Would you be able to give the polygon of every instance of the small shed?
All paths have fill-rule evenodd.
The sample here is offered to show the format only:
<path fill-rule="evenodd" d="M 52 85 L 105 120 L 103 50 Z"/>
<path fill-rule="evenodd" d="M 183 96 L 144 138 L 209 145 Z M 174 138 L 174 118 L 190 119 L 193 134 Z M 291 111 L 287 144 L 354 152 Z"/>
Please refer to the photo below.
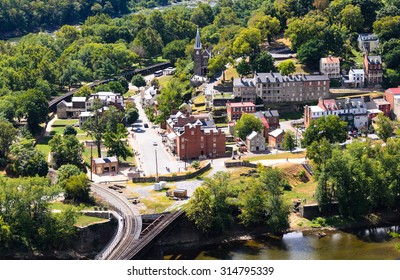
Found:
<path fill-rule="evenodd" d="M 95 174 L 102 174 L 111 172 L 115 172 L 118 173 L 119 171 L 119 167 L 118 158 L 114 156 L 115 157 L 111 157 L 97 158 L 92 159 L 92 172 Z"/>

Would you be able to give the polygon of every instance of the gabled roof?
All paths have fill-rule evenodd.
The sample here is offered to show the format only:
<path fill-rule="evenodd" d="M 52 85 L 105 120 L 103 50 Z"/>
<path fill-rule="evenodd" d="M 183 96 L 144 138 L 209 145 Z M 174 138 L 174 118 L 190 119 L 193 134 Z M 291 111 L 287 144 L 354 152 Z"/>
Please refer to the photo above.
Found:
<path fill-rule="evenodd" d="M 118 161 L 117 157 L 113 156 L 114 157 L 97 158 L 93 159 L 93 161 L 97 164 L 105 163 L 109 163 L 118 162 Z"/>
<path fill-rule="evenodd" d="M 268 134 L 270 135 L 275 138 L 276 138 L 285 132 L 281 129 L 277 129 L 273 131 Z"/>
<path fill-rule="evenodd" d="M 358 37 L 358 40 L 363 41 L 377 41 L 379 39 L 377 35 L 373 33 L 360 33 Z"/>
<path fill-rule="evenodd" d="M 226 106 L 235 107 L 242 107 L 255 106 L 255 104 L 251 102 L 231 102 L 226 104 L 228 105 Z"/>
<path fill-rule="evenodd" d="M 368 62 L 371 64 L 382 64 L 381 56 L 368 56 Z"/>
<path fill-rule="evenodd" d="M 386 90 L 389 91 L 393 94 L 400 94 L 400 87 L 396 88 L 390 88 Z"/>
<path fill-rule="evenodd" d="M 338 57 L 334 57 L 331 56 L 327 57 L 321 58 L 322 63 L 328 64 L 333 63 L 338 63 L 340 62 Z"/>
<path fill-rule="evenodd" d="M 251 131 L 253 132 L 249 134 L 246 138 L 250 140 L 251 140 L 256 137 L 259 133 L 255 131 Z"/>

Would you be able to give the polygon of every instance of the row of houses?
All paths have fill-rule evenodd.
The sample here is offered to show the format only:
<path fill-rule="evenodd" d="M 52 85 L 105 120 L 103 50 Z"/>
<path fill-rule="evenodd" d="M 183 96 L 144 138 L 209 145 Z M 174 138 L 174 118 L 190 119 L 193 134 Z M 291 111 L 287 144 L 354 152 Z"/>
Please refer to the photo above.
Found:
<path fill-rule="evenodd" d="M 58 119 L 79 118 L 79 127 L 82 128 L 83 123 L 93 116 L 93 112 L 90 111 L 96 101 L 100 101 L 104 107 L 99 110 L 103 111 L 108 110 L 108 106 L 115 106 L 118 110 L 124 111 L 124 103 L 123 98 L 120 93 L 106 92 L 99 92 L 92 95 L 87 99 L 84 97 L 72 97 L 71 102 L 62 101 L 57 104 L 57 110 L 56 114 Z"/>
<path fill-rule="evenodd" d="M 306 129 L 310 125 L 311 121 L 329 115 L 335 115 L 347 123 L 349 130 L 358 129 L 363 127 L 368 128 L 372 119 L 376 117 L 380 112 L 389 117 L 390 112 L 390 103 L 383 98 L 377 99 L 370 99 L 368 95 L 364 97 L 333 99 L 320 99 L 317 105 L 311 106 L 306 105 L 304 108 L 304 121 Z"/>

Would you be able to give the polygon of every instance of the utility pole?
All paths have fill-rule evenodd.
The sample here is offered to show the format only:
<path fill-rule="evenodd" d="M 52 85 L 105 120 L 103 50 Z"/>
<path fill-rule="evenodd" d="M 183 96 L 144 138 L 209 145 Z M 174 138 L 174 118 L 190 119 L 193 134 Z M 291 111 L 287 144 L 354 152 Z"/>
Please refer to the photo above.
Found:
<path fill-rule="evenodd" d="M 93 161 L 92 150 L 93 144 L 92 142 L 90 146 L 91 148 L 91 154 L 90 161 L 91 159 L 90 167 L 91 165 L 90 176 L 90 180 L 93 181 L 92 179 L 93 169 L 92 171 L 93 165 Z"/>
<path fill-rule="evenodd" d="M 157 151 L 155 148 L 155 153 L 156 167 L 156 182 L 160 181 L 158 179 L 158 166 L 157 155 Z"/>

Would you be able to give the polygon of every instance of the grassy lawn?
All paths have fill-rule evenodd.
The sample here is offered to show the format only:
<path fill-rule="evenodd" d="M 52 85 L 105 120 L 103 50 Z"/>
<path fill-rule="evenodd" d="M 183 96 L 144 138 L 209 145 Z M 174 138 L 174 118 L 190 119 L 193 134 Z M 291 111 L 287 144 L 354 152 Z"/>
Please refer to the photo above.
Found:
<path fill-rule="evenodd" d="M 243 160 L 247 160 L 251 162 L 254 161 L 262 160 L 275 159 L 298 158 L 302 158 L 306 156 L 306 152 L 295 153 L 285 152 L 286 153 L 270 154 L 262 155 L 258 156 L 254 156 L 242 157 Z"/>
<path fill-rule="evenodd" d="M 166 197 L 165 192 L 157 192 L 153 191 L 154 193 L 151 197 L 141 198 L 141 204 L 142 202 L 145 206 L 145 210 L 144 208 L 141 212 L 141 214 L 150 214 L 159 213 L 164 211 L 174 203 L 175 201 L 170 199 Z"/>
<path fill-rule="evenodd" d="M 92 140 L 92 139 L 91 137 L 86 135 L 87 134 L 77 134 L 76 136 L 79 141 Z"/>
<path fill-rule="evenodd" d="M 92 224 L 99 223 L 107 222 L 108 220 L 109 219 L 97 218 L 99 217 L 94 217 L 83 215 L 81 215 L 77 220 L 75 224 L 75 225 L 79 227 L 83 227 L 88 226 Z"/>
<path fill-rule="evenodd" d="M 225 79 L 226 81 L 230 81 L 233 78 L 238 78 L 239 76 L 238 72 L 237 72 L 236 68 L 235 68 L 232 66 L 230 67 L 229 68 L 225 70 Z"/>
<path fill-rule="evenodd" d="M 164 75 L 160 77 L 159 76 L 158 80 L 160 84 L 160 88 L 166 87 L 167 83 L 171 80 L 173 76 L 171 75 Z"/>
<path fill-rule="evenodd" d="M 198 96 L 195 98 L 194 98 L 193 102 L 195 105 L 198 104 L 204 104 L 205 102 L 205 97 L 204 95 L 200 95 Z"/>
<path fill-rule="evenodd" d="M 51 131 L 55 131 L 56 134 L 63 134 L 64 128 L 68 125 L 73 125 L 75 124 L 80 120 L 76 119 L 59 119 L 55 121 L 54 122 L 52 126 Z M 79 134 L 80 133 L 84 133 L 82 130 L 76 127 L 75 127 Z"/>
<path fill-rule="evenodd" d="M 306 66 L 302 64 L 298 63 L 295 64 L 296 68 L 295 73 L 304 74 L 302 73 L 307 74 L 311 74 L 314 72 Z"/>
<path fill-rule="evenodd" d="M 279 112 L 279 117 L 280 121 L 296 120 L 302 118 L 303 116 L 303 112 L 281 112 L 280 114 Z"/>
<path fill-rule="evenodd" d="M 354 60 L 357 64 L 358 67 L 362 67 L 363 63 L 363 57 L 361 53 L 354 49 L 350 50 L 352 51 L 352 53 L 354 56 L 355 57 Z"/>
<path fill-rule="evenodd" d="M 49 147 L 48 142 L 53 138 L 50 136 L 44 136 L 46 137 L 42 137 L 36 146 L 36 148 L 40 151 L 45 155 L 47 161 L 48 156 L 50 152 L 50 145 Z"/>
<path fill-rule="evenodd" d="M 316 202 L 315 198 L 313 196 L 315 192 L 317 186 L 317 182 L 313 180 L 311 180 L 311 181 L 293 186 L 291 190 L 289 191 L 285 190 L 283 196 L 286 201 L 291 202 L 292 200 L 299 199 L 303 201 L 305 198 L 307 204 Z"/>

